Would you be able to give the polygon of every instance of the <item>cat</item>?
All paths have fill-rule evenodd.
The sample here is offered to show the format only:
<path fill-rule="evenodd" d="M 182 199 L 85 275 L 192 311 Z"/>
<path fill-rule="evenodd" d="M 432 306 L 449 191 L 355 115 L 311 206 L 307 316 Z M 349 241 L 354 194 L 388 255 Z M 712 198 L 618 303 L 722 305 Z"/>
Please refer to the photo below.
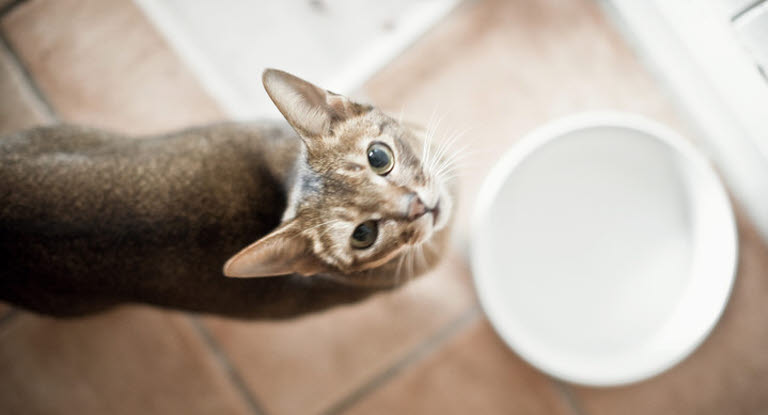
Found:
<path fill-rule="evenodd" d="M 104 310 L 121 303 L 146 303 L 163 307 L 246 318 L 286 318 L 365 298 L 371 294 L 396 287 L 434 267 L 447 249 L 457 191 L 445 146 L 432 145 L 431 134 L 397 121 L 377 108 L 322 89 L 283 71 L 268 68 L 261 78 L 268 95 L 287 121 L 233 122 L 193 128 L 159 136 L 131 138 L 96 129 L 67 125 L 32 128 L 0 139 L 0 298 L 28 310 L 58 316 L 77 316 Z"/>

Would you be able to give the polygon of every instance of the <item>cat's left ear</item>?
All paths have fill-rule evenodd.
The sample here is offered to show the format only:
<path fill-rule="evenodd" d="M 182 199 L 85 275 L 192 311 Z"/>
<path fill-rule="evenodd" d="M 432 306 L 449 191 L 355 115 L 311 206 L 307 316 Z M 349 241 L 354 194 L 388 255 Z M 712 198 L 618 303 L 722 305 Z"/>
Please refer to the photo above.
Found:
<path fill-rule="evenodd" d="M 310 138 L 321 137 L 330 133 L 333 123 L 366 113 L 371 110 L 372 106 L 356 103 L 345 97 L 320 88 L 306 81 L 280 70 L 272 69 L 266 69 L 263 74 L 262 79 L 265 89 L 273 102 L 289 123 L 303 138 Z"/>
<path fill-rule="evenodd" d="M 280 226 L 275 230 L 239 252 L 227 261 L 222 271 L 226 276 L 240 278 L 263 277 L 293 274 L 299 274 L 309 276 L 321 272 L 321 264 L 311 252 L 309 241 L 300 232 L 299 226 L 295 219 Z"/>

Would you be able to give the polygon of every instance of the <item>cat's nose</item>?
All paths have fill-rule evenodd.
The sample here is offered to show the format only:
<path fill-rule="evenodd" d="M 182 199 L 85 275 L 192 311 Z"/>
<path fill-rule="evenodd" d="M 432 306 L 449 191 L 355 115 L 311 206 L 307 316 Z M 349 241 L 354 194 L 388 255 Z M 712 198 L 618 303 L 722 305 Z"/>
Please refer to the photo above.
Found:
<path fill-rule="evenodd" d="M 410 200 L 407 211 L 407 216 L 409 220 L 414 220 L 425 214 L 427 211 L 427 209 L 423 202 L 417 194 L 413 194 Z"/>

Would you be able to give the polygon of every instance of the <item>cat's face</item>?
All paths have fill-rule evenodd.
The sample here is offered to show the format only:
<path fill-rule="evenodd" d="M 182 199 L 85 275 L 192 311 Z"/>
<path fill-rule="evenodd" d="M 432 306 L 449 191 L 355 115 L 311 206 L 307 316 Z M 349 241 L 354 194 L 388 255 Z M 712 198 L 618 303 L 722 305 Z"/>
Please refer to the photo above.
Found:
<path fill-rule="evenodd" d="M 299 202 L 295 213 L 304 225 L 304 236 L 312 241 L 313 252 L 325 263 L 345 272 L 364 270 L 388 262 L 404 248 L 428 242 L 435 232 L 445 227 L 451 214 L 452 200 L 447 185 L 435 172 L 425 167 L 423 142 L 410 131 L 377 110 L 371 110 L 363 116 L 336 125 L 331 136 L 307 141 L 307 162 L 310 172 L 303 177 L 300 186 L 302 198 Z"/>
<path fill-rule="evenodd" d="M 293 273 L 308 275 L 328 273 L 336 276 L 357 273 L 395 261 L 397 257 L 429 248 L 434 235 L 445 229 L 451 218 L 453 207 L 453 196 L 448 176 L 452 168 L 444 148 L 434 148 L 424 135 L 405 126 L 375 108 L 355 103 L 344 97 L 330 93 L 283 72 L 268 70 L 264 76 L 265 86 L 270 96 L 289 122 L 301 136 L 304 143 L 303 158 L 281 227 L 233 257 L 224 269 L 229 276 L 260 276 Z"/>

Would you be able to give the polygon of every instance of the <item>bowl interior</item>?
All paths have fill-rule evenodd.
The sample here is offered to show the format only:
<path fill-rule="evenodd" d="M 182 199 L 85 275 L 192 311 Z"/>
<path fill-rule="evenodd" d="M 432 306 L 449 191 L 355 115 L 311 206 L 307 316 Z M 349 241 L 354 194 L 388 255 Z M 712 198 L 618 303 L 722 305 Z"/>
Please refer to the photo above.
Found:
<path fill-rule="evenodd" d="M 718 318 L 729 294 L 735 260 L 735 229 L 728 199 L 712 170 L 691 147 L 670 132 L 653 127 L 639 128 L 631 122 L 610 125 L 585 125 L 537 134 L 505 156 L 482 189 L 472 242 L 473 268 L 482 304 L 499 334 L 522 356 L 541 369 L 566 380 L 593 385 L 609 385 L 631 382 L 653 375 L 682 359 L 704 338 Z"/>

